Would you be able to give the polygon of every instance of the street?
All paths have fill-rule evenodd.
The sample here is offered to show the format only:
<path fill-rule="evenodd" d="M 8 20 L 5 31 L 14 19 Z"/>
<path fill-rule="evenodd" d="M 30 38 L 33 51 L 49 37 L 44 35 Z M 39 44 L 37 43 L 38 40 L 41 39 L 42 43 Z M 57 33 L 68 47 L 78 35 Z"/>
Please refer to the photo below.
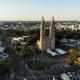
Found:
<path fill-rule="evenodd" d="M 29 69 L 27 65 L 27 63 L 25 67 L 25 63 L 20 59 L 16 56 L 16 54 L 13 49 L 10 49 L 8 53 L 9 55 L 12 59 L 14 63 L 13 66 L 15 74 L 15 76 L 14 80 L 19 79 L 17 80 L 22 80 L 26 78 L 28 80 L 37 80 L 37 79 L 34 75 L 33 73 L 32 75 L 32 73 Z M 12 80 L 13 80 L 13 79 L 12 78 Z"/>

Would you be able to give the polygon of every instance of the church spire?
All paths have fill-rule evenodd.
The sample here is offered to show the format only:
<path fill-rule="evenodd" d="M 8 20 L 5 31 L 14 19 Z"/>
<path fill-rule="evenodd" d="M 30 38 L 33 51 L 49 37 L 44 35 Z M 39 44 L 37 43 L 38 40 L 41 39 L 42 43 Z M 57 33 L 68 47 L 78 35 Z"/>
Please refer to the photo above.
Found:
<path fill-rule="evenodd" d="M 54 37 L 55 35 L 55 24 L 54 17 L 52 17 L 52 21 L 50 27 L 50 37 Z"/>
<path fill-rule="evenodd" d="M 40 27 L 40 35 L 44 36 L 45 38 L 45 24 L 44 17 L 42 15 L 42 19 Z"/>
<path fill-rule="evenodd" d="M 42 23 L 44 23 L 44 17 L 42 15 Z"/>
<path fill-rule="evenodd" d="M 52 21 L 51 26 L 54 26 L 55 24 L 54 17 L 52 17 Z"/>
<path fill-rule="evenodd" d="M 43 17 L 42 15 L 42 19 L 40 27 L 40 45 L 39 45 L 41 50 L 44 50 L 42 51 L 46 50 L 46 42 L 45 29 L 45 22 Z"/>
<path fill-rule="evenodd" d="M 45 23 L 44 18 L 42 15 L 41 27 L 44 31 L 45 28 L 44 23 L 45 25 L 44 21 Z"/>
<path fill-rule="evenodd" d="M 51 25 L 50 25 L 52 29 L 55 28 L 55 24 L 54 17 L 52 17 Z"/>

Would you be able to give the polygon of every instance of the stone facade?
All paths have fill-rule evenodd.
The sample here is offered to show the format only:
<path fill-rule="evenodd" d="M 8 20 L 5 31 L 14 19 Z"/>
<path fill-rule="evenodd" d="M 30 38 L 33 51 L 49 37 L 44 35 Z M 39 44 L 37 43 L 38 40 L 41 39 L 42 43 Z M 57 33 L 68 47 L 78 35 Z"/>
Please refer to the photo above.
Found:
<path fill-rule="evenodd" d="M 54 49 L 55 47 L 55 26 L 54 19 L 53 19 L 49 28 L 50 29 L 49 33 L 50 31 L 49 36 L 48 38 L 45 34 L 45 25 L 44 18 L 42 16 L 42 21 L 40 27 L 40 39 L 41 40 L 37 41 L 37 46 L 40 50 L 45 51 L 48 49 L 46 48 Z"/>

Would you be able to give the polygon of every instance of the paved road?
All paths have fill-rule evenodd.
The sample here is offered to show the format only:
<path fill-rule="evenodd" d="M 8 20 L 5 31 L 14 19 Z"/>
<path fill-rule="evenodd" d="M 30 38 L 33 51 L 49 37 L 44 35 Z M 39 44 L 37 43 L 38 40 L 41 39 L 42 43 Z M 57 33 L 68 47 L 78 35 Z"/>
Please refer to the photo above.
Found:
<path fill-rule="evenodd" d="M 26 78 L 28 80 L 37 80 L 37 79 L 34 74 L 30 71 L 26 63 L 26 67 L 25 64 L 22 60 L 18 58 L 15 52 L 11 47 L 8 53 L 9 55 L 12 59 L 14 63 L 13 66 L 15 74 L 15 77 L 19 78 L 16 80 L 23 80 L 23 78 Z M 10 46 L 10 41 L 12 40 L 8 39 L 6 40 L 8 41 L 3 41 L 3 46 L 7 47 Z M 11 80 L 15 80 L 17 79 L 13 79 Z"/>
<path fill-rule="evenodd" d="M 20 66 L 20 62 L 15 53 L 11 48 L 8 53 L 9 55 L 12 59 L 14 63 L 13 67 L 15 71 L 16 72 L 20 72 L 21 67 Z"/>
<path fill-rule="evenodd" d="M 21 80 L 23 80 L 25 78 L 28 80 L 37 80 L 37 78 L 29 68 L 27 64 L 26 64 L 20 59 L 16 56 L 16 54 L 13 49 L 10 49 L 10 51 L 8 53 L 13 60 L 14 62 L 14 66 L 13 66 L 15 73 L 16 74 L 18 79 Z"/>
<path fill-rule="evenodd" d="M 23 80 L 25 78 L 28 80 L 37 80 L 34 76 L 33 74 L 32 76 L 32 74 L 28 67 L 25 66 L 24 62 L 17 57 L 13 49 L 10 49 L 8 53 L 11 58 L 12 58 L 14 63 L 13 67 L 15 72 L 15 74 L 19 80 Z M 27 64 L 26 63 L 26 65 L 27 65 Z"/>

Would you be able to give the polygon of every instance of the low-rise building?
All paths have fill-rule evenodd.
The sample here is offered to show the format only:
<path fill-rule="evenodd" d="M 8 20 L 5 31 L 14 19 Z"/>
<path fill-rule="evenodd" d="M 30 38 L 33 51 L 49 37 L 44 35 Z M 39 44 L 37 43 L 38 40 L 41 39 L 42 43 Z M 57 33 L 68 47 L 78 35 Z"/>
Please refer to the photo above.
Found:
<path fill-rule="evenodd" d="M 28 43 L 24 41 L 24 38 L 30 37 L 28 36 L 23 36 L 21 37 L 13 37 L 11 41 L 11 45 L 17 44 L 18 43 L 23 46 L 24 46 Z"/>
<path fill-rule="evenodd" d="M 0 47 L 0 59 L 5 59 L 9 57 L 9 55 L 5 53 L 4 52 L 4 47 Z"/>

